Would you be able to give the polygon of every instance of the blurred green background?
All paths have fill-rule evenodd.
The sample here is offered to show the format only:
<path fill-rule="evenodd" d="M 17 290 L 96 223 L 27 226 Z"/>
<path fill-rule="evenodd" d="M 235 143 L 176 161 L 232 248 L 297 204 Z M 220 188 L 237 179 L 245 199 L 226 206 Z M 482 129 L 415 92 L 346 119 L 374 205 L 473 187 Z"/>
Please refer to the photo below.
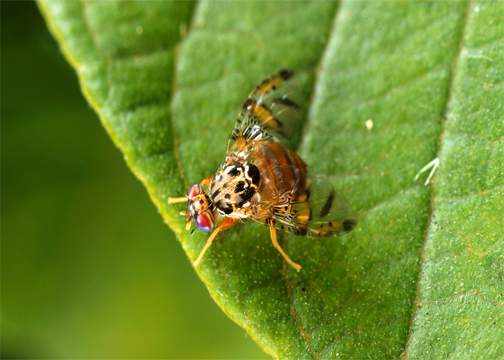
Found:
<path fill-rule="evenodd" d="M 64 59 L 33 2 L 2 2 L 1 17 L 2 24 L 1 73 L 2 99 L 2 223 L 1 292 L 2 358 L 269 358 L 247 335 L 245 331 L 232 322 L 211 299 L 204 285 L 197 277 L 175 236 L 163 222 L 140 182 L 135 179 L 80 92 L 76 75 Z"/>

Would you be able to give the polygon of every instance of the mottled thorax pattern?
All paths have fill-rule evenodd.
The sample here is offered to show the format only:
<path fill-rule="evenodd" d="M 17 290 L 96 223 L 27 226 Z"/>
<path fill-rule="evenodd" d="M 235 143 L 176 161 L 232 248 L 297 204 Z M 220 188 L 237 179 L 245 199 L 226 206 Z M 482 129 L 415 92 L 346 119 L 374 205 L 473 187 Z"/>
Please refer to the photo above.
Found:
<path fill-rule="evenodd" d="M 210 184 L 210 193 L 213 201 L 218 211 L 223 215 L 229 215 L 238 211 L 243 207 L 250 206 L 249 202 L 256 192 L 260 182 L 260 175 L 257 167 L 251 164 L 244 164 L 237 162 L 226 165 L 215 174 Z"/>

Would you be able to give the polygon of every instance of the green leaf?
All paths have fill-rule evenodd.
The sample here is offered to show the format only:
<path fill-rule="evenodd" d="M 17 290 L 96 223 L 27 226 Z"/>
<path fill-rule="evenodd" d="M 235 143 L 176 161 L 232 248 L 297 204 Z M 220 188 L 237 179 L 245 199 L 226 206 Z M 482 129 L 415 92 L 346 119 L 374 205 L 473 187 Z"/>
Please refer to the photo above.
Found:
<path fill-rule="evenodd" d="M 83 2 L 47 1 L 39 5 L 70 63 L 76 68 L 86 97 L 101 117 L 103 124 L 175 233 L 192 261 L 203 248 L 208 234 L 197 231 L 191 236 L 184 228 L 185 218 L 178 216 L 184 205 L 167 205 L 167 197 L 186 195 L 189 186 L 211 175 L 224 156 L 226 141 L 241 105 L 252 87 L 268 74 L 281 68 L 292 68 L 300 75 L 309 104 L 305 124 L 294 143 L 313 174 L 327 177 L 350 201 L 361 216 L 356 230 L 341 238 L 316 240 L 282 234 L 281 243 L 291 258 L 304 267 L 297 274 L 271 245 L 268 229 L 255 224 L 237 225 L 220 235 L 196 270 L 221 308 L 248 332 L 266 352 L 277 358 L 475 358 L 498 358 L 504 354 L 504 172 L 503 79 L 504 9 L 502 1 L 460 2 L 199 2 L 195 8 L 188 2 Z M 425 187 L 426 173 L 414 180 L 419 170 L 438 157 L 440 164 L 430 184 Z"/>

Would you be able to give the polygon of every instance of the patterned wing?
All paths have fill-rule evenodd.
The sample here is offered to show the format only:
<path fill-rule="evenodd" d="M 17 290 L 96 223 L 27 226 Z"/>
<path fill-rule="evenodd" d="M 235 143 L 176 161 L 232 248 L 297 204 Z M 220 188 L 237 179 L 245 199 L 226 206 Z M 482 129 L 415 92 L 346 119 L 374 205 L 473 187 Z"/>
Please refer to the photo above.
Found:
<path fill-rule="evenodd" d="M 269 214 L 273 221 L 275 228 L 295 235 L 314 238 L 325 237 L 334 237 L 343 235 L 353 230 L 357 224 L 357 218 L 351 205 L 342 193 L 335 190 L 329 181 L 311 176 L 306 174 L 301 174 L 306 176 L 305 180 L 297 181 L 304 189 L 293 189 L 279 196 L 277 202 L 273 204 L 270 214 Z M 255 221 L 266 225 L 271 219 L 264 217 L 258 218 L 250 217 Z"/>
<path fill-rule="evenodd" d="M 291 70 L 280 70 L 270 75 L 255 87 L 244 103 L 228 141 L 226 155 L 237 153 L 250 146 L 257 141 L 271 140 L 282 143 L 287 146 L 289 141 L 301 124 L 303 99 L 301 83 Z"/>

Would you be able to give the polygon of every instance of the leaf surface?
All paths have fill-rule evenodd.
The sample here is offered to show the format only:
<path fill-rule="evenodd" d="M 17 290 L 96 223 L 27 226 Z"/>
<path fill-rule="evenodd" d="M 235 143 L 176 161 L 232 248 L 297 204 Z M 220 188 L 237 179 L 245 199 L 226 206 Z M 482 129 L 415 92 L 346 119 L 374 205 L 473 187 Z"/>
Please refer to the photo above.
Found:
<path fill-rule="evenodd" d="M 244 98 L 264 76 L 281 68 L 292 68 L 300 75 L 308 102 L 304 126 L 292 143 L 307 163 L 311 173 L 327 177 L 348 198 L 361 217 L 357 229 L 341 238 L 316 240 L 283 234 L 279 240 L 291 258 L 303 266 L 300 274 L 286 264 L 271 244 L 268 229 L 255 224 L 237 225 L 220 235 L 196 270 L 215 300 L 232 319 L 243 326 L 265 351 L 277 358 L 389 358 L 394 357 L 431 358 L 502 356 L 504 348 L 499 340 L 504 336 L 504 263 L 503 72 L 503 2 L 199 2 L 195 8 L 188 2 L 49 2 L 39 3 L 49 25 L 77 72 L 84 92 L 116 144 L 121 148 L 132 171 L 140 178 L 192 261 L 199 255 L 208 234 L 197 231 L 192 235 L 185 231 L 185 219 L 177 215 L 184 205 L 167 205 L 167 197 L 185 195 L 190 186 L 211 175 L 223 157 L 227 139 Z M 439 166 L 430 185 L 424 186 L 427 173 L 414 180 L 420 169 L 438 157 Z"/>

